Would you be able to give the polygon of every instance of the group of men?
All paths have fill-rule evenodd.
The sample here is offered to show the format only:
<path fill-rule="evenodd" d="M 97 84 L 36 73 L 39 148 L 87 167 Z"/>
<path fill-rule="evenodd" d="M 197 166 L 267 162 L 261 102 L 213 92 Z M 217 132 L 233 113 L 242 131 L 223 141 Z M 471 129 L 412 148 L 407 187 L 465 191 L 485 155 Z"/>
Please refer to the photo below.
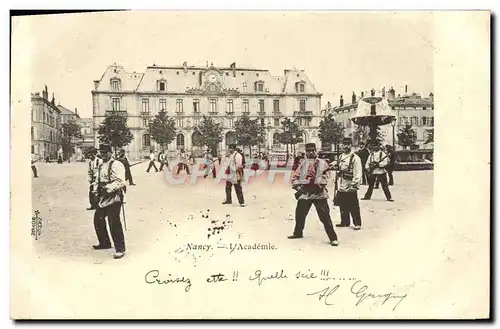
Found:
<path fill-rule="evenodd" d="M 332 223 L 329 206 L 327 200 L 329 196 L 327 188 L 329 181 L 329 171 L 336 171 L 335 181 L 338 188 L 334 196 L 333 204 L 340 208 L 341 222 L 335 227 L 349 227 L 352 219 L 354 230 L 360 230 L 362 224 L 358 197 L 357 193 L 364 179 L 368 182 L 369 186 L 362 200 L 370 200 L 376 181 L 381 182 L 387 201 L 393 201 L 388 185 L 386 175 L 390 171 L 390 182 L 393 183 L 392 174 L 394 167 L 394 153 L 384 152 L 378 144 L 374 142 L 370 145 L 371 152 L 362 145 L 360 150 L 356 152 L 352 149 L 352 138 L 344 138 L 342 142 L 342 151 L 337 160 L 330 164 L 325 160 L 318 158 L 315 143 L 306 143 L 305 158 L 295 165 L 295 169 L 291 179 L 297 202 L 295 214 L 295 228 L 293 234 L 287 238 L 296 239 L 302 238 L 306 217 L 313 203 L 320 219 L 323 224 L 331 245 L 339 246 L 338 238 Z"/>

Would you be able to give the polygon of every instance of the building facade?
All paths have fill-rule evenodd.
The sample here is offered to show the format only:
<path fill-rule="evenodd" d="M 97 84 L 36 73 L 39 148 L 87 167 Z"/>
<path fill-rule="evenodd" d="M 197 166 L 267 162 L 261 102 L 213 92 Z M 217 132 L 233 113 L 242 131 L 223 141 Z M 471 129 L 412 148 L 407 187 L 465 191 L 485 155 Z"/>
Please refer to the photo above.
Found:
<path fill-rule="evenodd" d="M 61 125 L 66 123 L 73 122 L 79 125 L 80 123 L 80 116 L 79 116 L 77 108 L 76 107 L 74 112 L 65 107 L 61 105 L 57 105 L 60 111 L 61 121 Z"/>
<path fill-rule="evenodd" d="M 428 97 L 424 98 L 420 95 L 416 93 L 406 93 L 402 95 L 395 95 L 395 91 L 392 87 L 388 92 L 382 91 L 382 96 L 386 97 L 396 120 L 394 123 L 379 127 L 385 144 L 393 145 L 393 129 L 394 131 L 394 144 L 396 148 L 400 148 L 397 144 L 397 136 L 399 129 L 407 123 L 411 125 L 417 136 L 416 144 L 422 149 L 433 148 L 433 143 L 425 144 L 429 130 L 433 130 L 434 124 L 434 96 L 431 92 Z M 333 113 L 335 120 L 342 123 L 344 127 L 344 135 L 353 138 L 355 143 L 358 142 L 356 136 L 356 131 L 357 127 L 351 120 L 356 114 L 358 100 L 366 96 L 363 92 L 359 97 L 353 92 L 350 103 L 345 103 L 342 95 L 339 102 L 339 106 L 326 108 L 324 113 Z"/>
<path fill-rule="evenodd" d="M 97 128 L 107 114 L 116 113 L 127 117 L 127 123 L 134 136 L 132 143 L 126 147 L 130 158 L 134 159 L 146 157 L 152 148 L 159 149 L 148 133 L 148 124 L 159 111 L 166 111 L 168 116 L 176 118 L 177 138 L 167 147 L 171 153 L 182 148 L 191 153 L 197 149 L 193 144 L 193 139 L 197 138 L 194 127 L 198 125 L 203 115 L 210 116 L 223 126 L 223 139 L 217 149 L 224 150 L 230 144 L 235 143 L 234 124 L 243 115 L 259 119 L 261 124 L 266 127 L 266 143 L 261 146 L 268 150 L 284 148 L 277 142 L 277 133 L 280 132 L 281 121 L 286 117 L 296 121 L 304 131 L 304 143 L 311 142 L 318 143 L 317 131 L 321 117 L 321 97 L 303 70 L 285 70 L 283 76 L 272 76 L 268 70 L 260 69 L 238 68 L 234 62 L 228 67 L 216 67 L 212 66 L 201 67 L 189 66 L 185 63 L 179 67 L 152 66 L 147 67 L 144 73 L 128 72 L 121 66 L 115 64 L 107 67 L 100 80 L 95 80 L 92 92 L 93 106 L 93 123 L 94 139 L 98 147 Z"/>
<path fill-rule="evenodd" d="M 59 146 L 59 141 L 58 143 L 61 122 L 60 115 L 60 109 L 55 104 L 55 99 L 53 94 L 51 100 L 49 100 L 47 85 L 40 96 L 39 92 L 31 93 L 31 153 L 37 157 L 35 158 L 45 158 L 48 156 L 54 159 Z"/>
<path fill-rule="evenodd" d="M 95 146 L 94 134 L 93 129 L 93 118 L 80 118 L 79 122 L 80 122 L 82 138 L 83 140 L 80 146 L 83 147 L 90 147 Z"/>

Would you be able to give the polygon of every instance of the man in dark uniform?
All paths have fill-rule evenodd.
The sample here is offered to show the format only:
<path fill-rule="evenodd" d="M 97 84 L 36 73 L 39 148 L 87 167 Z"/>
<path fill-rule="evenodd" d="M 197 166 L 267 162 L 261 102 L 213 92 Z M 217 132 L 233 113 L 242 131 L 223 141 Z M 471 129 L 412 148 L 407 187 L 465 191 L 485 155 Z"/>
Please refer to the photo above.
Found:
<path fill-rule="evenodd" d="M 318 158 L 316 154 L 316 145 L 313 143 L 307 143 L 305 147 L 306 149 L 306 158 L 299 166 L 294 173 L 292 177 L 293 188 L 297 191 L 295 195 L 297 202 L 295 214 L 295 227 L 293 235 L 287 238 L 294 239 L 302 238 L 306 217 L 312 205 L 314 204 L 320 220 L 323 224 L 331 245 L 338 246 L 338 240 L 330 216 L 330 210 L 328 204 L 328 193 L 326 189 L 328 182 L 328 164 L 323 160 Z"/>
<path fill-rule="evenodd" d="M 356 154 L 359 158 L 361 160 L 362 168 L 362 180 L 361 184 L 366 186 L 367 182 L 367 176 L 365 166 L 368 158 L 370 154 L 369 150 L 366 148 L 366 144 L 364 142 L 360 142 L 359 145 L 360 149 L 356 152 Z"/>
<path fill-rule="evenodd" d="M 342 149 L 343 153 L 339 156 L 339 162 L 333 164 L 333 168 L 337 171 L 339 182 L 339 187 L 334 203 L 338 205 L 340 209 L 341 223 L 335 225 L 338 227 L 350 227 L 350 217 L 351 215 L 354 226 L 354 230 L 359 230 L 361 227 L 361 219 L 358 196 L 357 193 L 362 177 L 362 164 L 360 159 L 356 153 L 351 150 L 352 141 L 351 138 L 345 137 L 342 142 Z"/>
<path fill-rule="evenodd" d="M 129 181 L 129 185 L 137 185 L 133 183 L 133 178 L 131 172 L 131 166 L 127 156 L 126 157 L 125 150 L 121 148 L 118 159 L 124 166 L 125 170 L 125 180 L 128 181 Z"/>
<path fill-rule="evenodd" d="M 386 152 L 388 156 L 389 160 L 389 162 L 386 168 L 389 180 L 388 184 L 389 186 L 394 185 L 393 173 L 395 166 L 396 158 L 396 154 L 393 149 L 394 148 L 390 145 L 386 145 Z"/>
<path fill-rule="evenodd" d="M 89 199 L 90 207 L 86 210 L 93 210 L 97 209 L 97 202 L 95 197 L 93 191 L 98 188 L 93 185 L 97 183 L 97 175 L 99 166 L 102 164 L 102 160 L 97 156 L 97 149 L 93 147 L 90 151 L 90 158 L 88 170 L 89 192 Z"/>
<path fill-rule="evenodd" d="M 124 200 L 126 188 L 125 181 L 125 168 L 121 162 L 112 159 L 112 150 L 110 145 L 101 145 L 99 149 L 102 157 L 103 163 L 99 166 L 97 174 L 97 183 L 93 185 L 97 188 L 93 191 L 97 200 L 97 208 L 94 215 L 94 225 L 99 244 L 92 247 L 96 250 L 109 249 L 112 247 L 107 228 L 105 219 L 107 216 L 111 235 L 116 251 L 113 257 L 116 259 L 122 258 L 125 254 L 125 246 L 124 235 L 120 218 L 120 211 Z"/>

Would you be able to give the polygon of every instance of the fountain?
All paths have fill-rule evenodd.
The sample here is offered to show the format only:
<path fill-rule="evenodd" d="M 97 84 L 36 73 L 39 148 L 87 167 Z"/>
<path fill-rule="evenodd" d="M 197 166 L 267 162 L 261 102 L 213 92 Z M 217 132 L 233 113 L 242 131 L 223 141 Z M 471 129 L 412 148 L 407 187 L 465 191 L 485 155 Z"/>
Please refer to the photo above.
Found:
<path fill-rule="evenodd" d="M 357 125 L 366 126 L 370 127 L 370 139 L 372 143 L 376 143 L 377 135 L 377 127 L 389 124 L 396 118 L 391 112 L 391 108 L 386 98 L 379 96 L 375 96 L 375 90 L 371 89 L 371 96 L 362 98 L 358 103 L 356 115 L 355 117 L 351 118 L 352 122 Z"/>

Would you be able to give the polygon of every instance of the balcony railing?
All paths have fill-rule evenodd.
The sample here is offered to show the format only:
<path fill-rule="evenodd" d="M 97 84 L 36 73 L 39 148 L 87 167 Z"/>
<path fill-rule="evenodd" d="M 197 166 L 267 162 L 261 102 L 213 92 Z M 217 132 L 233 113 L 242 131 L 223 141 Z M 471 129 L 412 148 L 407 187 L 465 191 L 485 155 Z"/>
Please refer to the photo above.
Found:
<path fill-rule="evenodd" d="M 230 116 L 234 115 L 234 111 L 232 110 L 227 110 L 226 113 L 226 115 L 232 115 Z"/>
<path fill-rule="evenodd" d="M 277 111 L 273 111 L 273 116 L 281 116 L 282 114 L 279 110 Z"/>
<path fill-rule="evenodd" d="M 242 112 L 242 116 L 243 115 L 249 116 L 250 114 L 250 112 L 248 111 L 244 111 L 246 112 Z"/>
<path fill-rule="evenodd" d="M 313 116 L 313 112 L 311 111 L 305 111 L 299 110 L 301 111 L 294 111 L 294 116 L 304 117 L 308 117 Z"/>
<path fill-rule="evenodd" d="M 176 114 L 176 116 L 184 116 L 185 115 L 183 111 L 177 111 Z"/>
<path fill-rule="evenodd" d="M 202 115 L 201 114 L 199 111 L 194 111 L 193 113 L 193 117 L 194 116 L 198 117 Z"/>
<path fill-rule="evenodd" d="M 141 116 L 150 116 L 151 114 L 151 112 L 149 111 L 141 111 Z"/>
<path fill-rule="evenodd" d="M 218 115 L 218 112 L 216 111 L 209 111 L 209 113 L 208 111 L 209 115 L 214 116 Z"/>
<path fill-rule="evenodd" d="M 120 110 L 116 111 L 112 110 L 106 110 L 106 115 L 115 115 L 124 116 L 128 116 L 127 111 L 125 110 Z"/>
<path fill-rule="evenodd" d="M 267 113 L 264 111 L 260 111 L 259 110 L 258 115 L 263 116 Z"/>

